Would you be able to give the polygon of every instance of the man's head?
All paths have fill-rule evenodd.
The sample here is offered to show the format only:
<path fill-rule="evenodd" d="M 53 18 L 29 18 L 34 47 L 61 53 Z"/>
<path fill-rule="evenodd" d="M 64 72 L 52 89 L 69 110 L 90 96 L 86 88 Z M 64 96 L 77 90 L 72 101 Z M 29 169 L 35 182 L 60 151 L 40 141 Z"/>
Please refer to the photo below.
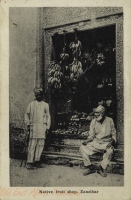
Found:
<path fill-rule="evenodd" d="M 105 117 L 105 108 L 101 105 L 99 105 L 95 110 L 94 116 L 95 115 L 97 121 L 102 121 Z"/>
<path fill-rule="evenodd" d="M 40 87 L 40 90 L 39 88 L 35 88 L 34 91 L 37 102 L 38 100 L 39 102 L 43 100 L 43 91 Z"/>

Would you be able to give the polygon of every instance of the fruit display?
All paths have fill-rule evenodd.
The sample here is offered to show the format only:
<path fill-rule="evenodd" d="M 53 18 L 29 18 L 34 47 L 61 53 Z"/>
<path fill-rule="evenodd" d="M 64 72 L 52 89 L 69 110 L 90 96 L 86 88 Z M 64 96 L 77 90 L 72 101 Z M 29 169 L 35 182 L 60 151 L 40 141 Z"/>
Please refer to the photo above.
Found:
<path fill-rule="evenodd" d="M 48 81 L 48 82 L 52 89 L 62 89 L 64 90 L 65 88 L 72 87 L 72 88 L 76 87 L 80 77 L 88 76 L 87 75 L 87 71 L 91 70 L 91 68 L 95 69 L 95 66 L 98 66 L 101 71 L 103 65 L 104 67 L 107 60 L 108 60 L 106 57 L 113 52 L 111 45 L 107 44 L 106 45 L 106 46 L 99 42 L 95 46 L 90 49 L 87 45 L 86 49 L 83 44 L 83 50 L 82 48 L 82 44 L 80 40 L 78 39 L 77 34 L 77 29 L 74 29 L 74 41 L 69 43 L 67 46 L 66 33 L 66 32 L 67 31 L 63 30 L 64 38 L 64 44 L 62 53 L 60 53 L 60 49 L 56 49 L 57 58 L 59 58 L 59 62 L 53 61 L 52 60 L 49 66 Z M 97 87 L 101 88 L 104 86 L 100 85 Z M 57 46 L 60 46 L 59 42 Z M 72 52 L 72 55 L 70 55 L 70 52 Z"/>
<path fill-rule="evenodd" d="M 73 62 L 70 66 L 70 71 L 71 71 L 70 75 L 70 79 L 74 82 L 76 82 L 80 76 L 82 76 L 83 73 L 82 64 L 81 62 L 75 59 L 74 60 Z"/>
<path fill-rule="evenodd" d="M 51 61 L 50 66 L 49 64 L 48 75 L 48 82 L 50 85 L 51 86 L 55 88 L 56 89 L 60 89 L 61 87 L 61 79 L 63 75 L 62 71 L 61 70 L 61 66 L 55 61 Z"/>
<path fill-rule="evenodd" d="M 66 128 L 63 128 L 63 122 L 61 127 L 58 121 L 58 125 L 59 125 L 58 129 L 52 131 L 52 133 L 56 134 L 57 135 L 71 135 L 75 136 L 76 135 L 81 137 L 84 136 L 88 136 L 89 129 L 89 125 L 90 123 L 87 119 L 87 114 L 85 113 L 78 113 L 80 114 L 75 114 L 71 116 L 69 121 L 68 128 L 64 129 Z"/>
<path fill-rule="evenodd" d="M 82 46 L 81 42 L 79 41 L 76 34 L 76 29 L 75 32 L 75 38 L 74 42 L 71 42 L 69 46 L 70 50 L 71 49 L 73 57 L 73 61 L 70 65 L 68 62 L 69 62 L 69 54 L 66 52 L 67 48 L 66 49 L 67 45 L 65 37 L 66 33 L 66 32 L 65 30 L 63 31 L 64 35 L 64 44 L 63 51 L 59 56 L 60 59 L 59 64 L 55 61 L 51 61 L 51 62 L 49 65 L 48 76 L 48 80 L 49 86 L 54 89 L 59 89 L 63 87 L 65 88 L 72 82 L 76 84 L 78 80 L 82 75 L 83 73 L 82 64 L 79 58 L 80 58 L 81 54 Z"/>

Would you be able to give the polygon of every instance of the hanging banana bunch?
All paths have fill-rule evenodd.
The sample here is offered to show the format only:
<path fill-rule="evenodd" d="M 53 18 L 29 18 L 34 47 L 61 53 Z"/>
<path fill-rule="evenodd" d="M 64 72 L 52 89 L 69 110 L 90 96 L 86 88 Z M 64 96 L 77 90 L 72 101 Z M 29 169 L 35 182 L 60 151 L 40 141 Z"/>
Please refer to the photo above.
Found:
<path fill-rule="evenodd" d="M 76 82 L 77 82 L 80 77 L 81 77 L 83 73 L 82 64 L 80 60 L 79 62 L 79 58 L 81 54 L 82 46 L 80 41 L 78 40 L 76 32 L 77 32 L 77 29 L 75 29 L 75 41 L 71 43 L 70 44 L 70 48 L 72 51 L 73 56 L 74 58 L 73 62 L 70 66 L 70 70 L 71 72 L 70 77 L 71 81 Z"/>
<path fill-rule="evenodd" d="M 66 31 L 64 30 L 63 29 L 64 37 L 64 45 L 62 54 L 60 54 L 60 63 L 63 67 L 68 69 L 67 63 L 69 56 L 70 55 L 66 53 L 66 44 L 67 46 L 66 41 L 66 37 L 65 39 L 66 35 Z"/>
<path fill-rule="evenodd" d="M 73 29 L 75 30 L 75 38 L 74 42 L 71 42 L 69 46 L 72 51 L 73 57 L 76 58 L 80 57 L 81 55 L 82 45 L 80 41 L 78 40 L 77 33 L 77 29 Z"/>
<path fill-rule="evenodd" d="M 71 72 L 70 77 L 73 82 L 77 82 L 77 80 L 81 77 L 83 73 L 82 64 L 81 62 L 75 59 L 71 65 L 70 66 L 70 70 Z"/>
<path fill-rule="evenodd" d="M 67 79 L 69 79 L 70 71 L 68 63 L 69 55 L 70 54 L 66 53 L 66 45 L 67 47 L 66 40 L 66 32 L 67 31 L 63 30 L 64 36 L 64 45 L 62 54 L 60 54 L 60 62 L 62 69 L 63 75 L 65 80 L 64 83 L 67 84 Z"/>
<path fill-rule="evenodd" d="M 69 54 L 65 53 L 65 47 L 63 48 L 63 52 L 64 53 L 60 54 L 60 64 L 62 64 L 68 60 L 69 56 Z"/>
<path fill-rule="evenodd" d="M 52 89 L 60 89 L 61 87 L 61 81 L 63 74 L 61 71 L 61 68 L 59 64 L 55 61 L 51 61 L 49 65 L 48 74 L 48 82 Z"/>

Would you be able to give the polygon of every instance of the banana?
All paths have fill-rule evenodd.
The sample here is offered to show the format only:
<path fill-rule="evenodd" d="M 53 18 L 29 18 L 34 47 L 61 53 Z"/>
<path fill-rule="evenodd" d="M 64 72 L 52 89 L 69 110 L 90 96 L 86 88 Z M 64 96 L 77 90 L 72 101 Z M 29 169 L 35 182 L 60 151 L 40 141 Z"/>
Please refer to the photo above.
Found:
<path fill-rule="evenodd" d="M 52 77 L 50 77 L 49 79 L 48 77 L 48 82 L 51 83 Z"/>
<path fill-rule="evenodd" d="M 74 78 L 74 74 L 72 73 L 71 72 L 70 78 L 73 79 Z"/>
<path fill-rule="evenodd" d="M 72 51 L 73 55 L 79 54 L 77 55 L 80 56 L 81 55 L 81 51 L 82 47 L 81 43 L 78 39 L 77 41 L 71 42 L 69 46 Z"/>

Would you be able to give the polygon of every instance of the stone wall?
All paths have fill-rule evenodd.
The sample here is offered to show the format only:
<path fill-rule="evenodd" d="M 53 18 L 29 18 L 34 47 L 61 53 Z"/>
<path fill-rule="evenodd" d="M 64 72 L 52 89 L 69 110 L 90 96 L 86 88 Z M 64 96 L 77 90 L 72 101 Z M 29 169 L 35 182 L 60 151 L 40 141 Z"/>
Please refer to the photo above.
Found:
<path fill-rule="evenodd" d="M 123 12 L 123 9 L 120 7 L 54 7 L 56 8 L 53 7 L 49 8 L 43 8 L 43 14 L 44 12 L 43 19 L 43 27 L 46 28 L 51 27 L 58 26 L 62 25 L 76 22 L 84 20 L 93 19 L 99 17 L 101 17 Z"/>
<path fill-rule="evenodd" d="M 10 123 L 15 125 L 13 126 L 18 127 L 22 127 L 24 124 L 24 113 L 28 103 L 29 102 L 34 99 L 33 89 L 35 85 L 36 73 L 36 58 L 37 48 L 36 50 L 37 24 L 36 20 L 37 18 L 37 8 L 10 8 L 9 13 L 9 49 L 10 53 L 9 66 L 9 87 L 10 109 Z"/>

